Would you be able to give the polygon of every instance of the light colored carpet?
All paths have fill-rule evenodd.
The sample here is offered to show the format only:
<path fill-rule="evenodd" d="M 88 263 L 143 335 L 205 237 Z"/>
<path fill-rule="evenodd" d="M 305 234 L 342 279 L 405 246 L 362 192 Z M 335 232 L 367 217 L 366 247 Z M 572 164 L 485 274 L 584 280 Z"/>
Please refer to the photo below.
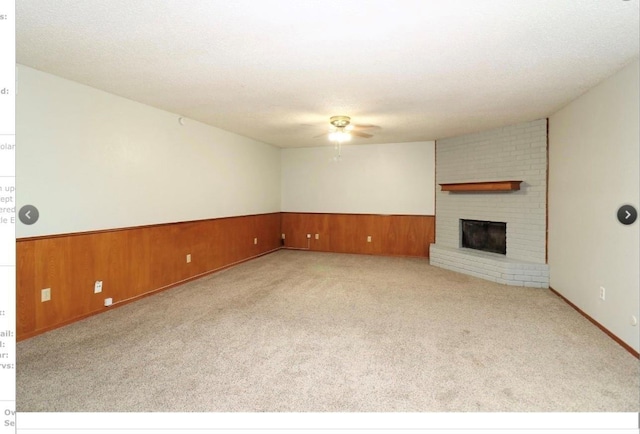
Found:
<path fill-rule="evenodd" d="M 22 342 L 17 345 L 17 411 L 195 411 L 208 412 L 245 411 L 418 412 L 549 411 L 598 411 L 639 412 L 639 361 L 548 290 L 504 286 L 427 265 L 428 260 L 281 250 L 257 259 Z"/>

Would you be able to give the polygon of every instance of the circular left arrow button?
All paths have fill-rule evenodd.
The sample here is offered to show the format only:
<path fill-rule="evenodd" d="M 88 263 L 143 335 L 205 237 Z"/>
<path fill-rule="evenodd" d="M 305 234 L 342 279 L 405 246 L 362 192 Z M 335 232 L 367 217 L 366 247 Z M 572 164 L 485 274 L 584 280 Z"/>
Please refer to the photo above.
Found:
<path fill-rule="evenodd" d="M 30 225 L 36 223 L 39 218 L 39 211 L 35 206 L 31 205 L 26 205 L 19 209 L 18 215 L 19 219 L 23 224 Z"/>

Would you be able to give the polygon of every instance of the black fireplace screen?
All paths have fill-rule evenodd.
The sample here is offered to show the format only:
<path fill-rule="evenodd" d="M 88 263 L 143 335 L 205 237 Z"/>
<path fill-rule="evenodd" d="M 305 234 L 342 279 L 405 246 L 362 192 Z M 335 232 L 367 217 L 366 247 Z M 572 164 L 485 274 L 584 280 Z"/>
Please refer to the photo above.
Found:
<path fill-rule="evenodd" d="M 473 220 L 467 220 L 461 219 L 462 247 L 502 254 L 506 254 L 506 222 L 497 222 Z"/>

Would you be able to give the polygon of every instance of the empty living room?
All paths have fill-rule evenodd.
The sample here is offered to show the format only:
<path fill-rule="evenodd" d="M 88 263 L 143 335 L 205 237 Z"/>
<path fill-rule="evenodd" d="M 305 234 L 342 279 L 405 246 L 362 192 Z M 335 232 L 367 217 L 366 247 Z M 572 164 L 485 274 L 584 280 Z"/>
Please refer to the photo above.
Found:
<path fill-rule="evenodd" d="M 140 430 L 221 429 L 357 429 L 379 432 L 403 428 L 523 428 L 627 429 L 640 412 L 640 235 L 637 211 L 640 205 L 639 1 L 359 1 L 106 1 L 41 0 L 15 3 L 16 87 L 15 104 L 16 242 L 15 407 L 25 429 L 132 429 L 113 413 L 138 415 Z"/>

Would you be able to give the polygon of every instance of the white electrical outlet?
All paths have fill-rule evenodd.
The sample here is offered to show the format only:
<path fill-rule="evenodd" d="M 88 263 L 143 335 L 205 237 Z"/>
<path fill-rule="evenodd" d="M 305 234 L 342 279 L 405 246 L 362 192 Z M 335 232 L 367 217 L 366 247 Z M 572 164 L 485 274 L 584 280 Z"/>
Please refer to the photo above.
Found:
<path fill-rule="evenodd" d="M 258 243 L 258 238 L 254 238 L 254 245 L 257 245 Z"/>
<path fill-rule="evenodd" d="M 103 286 L 103 282 L 101 281 L 96 281 L 94 285 L 94 293 L 101 293 L 102 291 Z"/>
<path fill-rule="evenodd" d="M 46 288 L 41 290 L 41 302 L 51 301 L 51 288 Z"/>
<path fill-rule="evenodd" d="M 601 286 L 600 289 L 600 299 L 604 301 L 605 299 L 605 291 L 606 291 L 604 287 Z"/>
<path fill-rule="evenodd" d="M 104 306 L 106 306 L 107 307 L 112 305 L 113 303 L 113 302 L 112 298 L 106 298 L 104 301 Z"/>
<path fill-rule="evenodd" d="M 319 240 L 319 234 L 315 234 L 315 239 L 318 240 Z"/>
<path fill-rule="evenodd" d="M 187 254 L 186 257 L 186 262 L 189 263 L 191 262 L 191 254 Z"/>
<path fill-rule="evenodd" d="M 285 235 L 283 232 L 281 235 L 281 239 L 284 240 L 285 239 Z"/>
<path fill-rule="evenodd" d="M 307 234 L 307 239 L 311 239 L 311 234 Z"/>
<path fill-rule="evenodd" d="M 367 236 L 367 242 L 370 242 L 368 243 L 372 242 L 372 237 L 371 236 Z"/>

